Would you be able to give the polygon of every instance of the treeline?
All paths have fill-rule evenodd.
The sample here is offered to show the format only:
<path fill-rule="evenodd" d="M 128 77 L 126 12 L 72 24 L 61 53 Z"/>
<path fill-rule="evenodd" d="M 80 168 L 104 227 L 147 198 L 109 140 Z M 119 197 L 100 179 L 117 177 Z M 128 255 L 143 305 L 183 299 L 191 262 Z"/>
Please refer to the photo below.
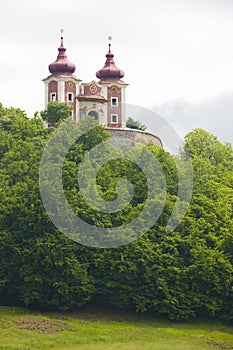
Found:
<path fill-rule="evenodd" d="M 151 145 L 149 149 L 157 158 L 164 171 L 167 184 L 167 195 L 163 212 L 154 226 L 143 236 L 131 243 L 121 247 L 108 249 L 87 247 L 71 240 L 57 230 L 51 222 L 42 204 L 39 188 L 39 169 L 42 152 L 51 134 L 44 129 L 43 122 L 39 117 L 28 119 L 24 112 L 14 108 L 8 109 L 0 105 L 0 271 L 0 304 L 5 305 L 23 305 L 42 310 L 60 310 L 81 306 L 91 301 L 105 303 L 126 309 L 132 309 L 139 312 L 152 311 L 160 315 L 165 315 L 172 319 L 188 319 L 204 314 L 230 321 L 233 317 L 233 149 L 229 144 L 223 144 L 213 135 L 201 129 L 194 130 L 187 135 L 181 157 L 191 156 L 194 172 L 194 188 L 191 203 L 185 216 L 177 228 L 168 235 L 165 230 L 177 197 L 177 173 L 173 156 L 164 150 Z M 123 212 L 112 214 L 100 213 L 92 209 L 85 203 L 79 190 L 77 175 L 81 161 L 93 146 L 110 137 L 103 127 L 99 126 L 73 145 L 65 160 L 63 172 L 63 183 L 66 196 L 73 210 L 89 223 L 101 227 L 117 227 L 134 219 L 143 208 L 143 203 L 147 196 L 147 184 L 146 179 L 137 167 L 122 160 L 113 161 L 102 167 L 98 174 L 97 182 L 99 192 L 106 201 L 117 197 L 116 184 L 120 178 L 128 179 L 133 184 L 135 191 L 132 201 Z"/>

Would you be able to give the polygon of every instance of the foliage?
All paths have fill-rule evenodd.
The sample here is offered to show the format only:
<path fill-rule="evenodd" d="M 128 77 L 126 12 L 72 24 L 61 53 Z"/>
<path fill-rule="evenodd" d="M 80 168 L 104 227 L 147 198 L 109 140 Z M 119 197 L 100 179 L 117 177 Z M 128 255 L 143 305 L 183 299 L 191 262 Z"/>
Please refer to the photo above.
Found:
<path fill-rule="evenodd" d="M 41 309 L 64 309 L 83 305 L 89 301 L 103 302 L 126 309 L 131 308 L 140 312 L 150 311 L 175 319 L 188 319 L 202 314 L 221 317 L 230 322 L 233 318 L 233 247 L 232 243 L 233 225 L 233 152 L 230 144 L 223 144 L 214 136 L 201 129 L 194 130 L 186 136 L 182 158 L 191 157 L 194 170 L 194 192 L 187 214 L 174 232 L 167 234 L 165 228 L 177 198 L 177 173 L 173 157 L 162 149 L 152 145 L 148 146 L 159 162 L 165 175 L 167 186 L 167 193 L 165 205 L 162 215 L 150 231 L 138 240 L 122 247 L 110 249 L 96 249 L 83 246 L 70 240 L 56 230 L 45 212 L 39 193 L 39 167 L 42 153 L 49 136 L 40 118 L 28 119 L 23 111 L 16 109 L 7 109 L 0 105 L 0 177 L 1 181 L 0 196 L 0 299 L 2 304 L 16 305 L 20 304 Z M 74 211 L 90 224 L 102 227 L 116 227 L 132 221 L 142 210 L 147 194 L 148 184 L 143 172 L 129 160 L 117 158 L 106 163 L 98 172 L 96 182 L 99 195 L 105 200 L 110 201 L 117 198 L 117 185 L 120 179 L 128 179 L 134 187 L 134 194 L 128 206 L 118 213 L 101 213 L 86 203 L 79 189 L 78 174 L 82 161 L 93 147 L 108 139 L 109 135 L 102 126 L 97 126 L 78 140 L 71 148 L 64 162 L 63 175 L 63 184 L 66 197 Z M 138 147 L 130 151 L 139 156 L 145 151 Z M 63 141 L 59 139 L 57 145 L 59 149 Z M 151 164 L 148 171 L 153 171 Z M 92 183 L 86 185 L 92 187 Z"/>
<path fill-rule="evenodd" d="M 126 127 L 133 129 L 141 130 L 143 131 L 147 129 L 146 125 L 142 124 L 138 119 L 137 121 L 135 120 L 131 117 L 129 117 L 126 122 Z"/>
<path fill-rule="evenodd" d="M 94 290 L 88 271 L 89 265 L 84 255 L 81 259 L 77 251 L 84 249 L 67 239 L 55 230 L 44 209 L 41 200 L 39 190 L 39 167 L 42 152 L 48 136 L 41 120 L 37 118 L 29 119 L 19 113 L 15 118 L 8 121 L 8 128 L 0 128 L 1 138 L 1 155 L 0 172 L 1 184 L 0 201 L 1 205 L 0 214 L 0 259 L 1 263 L 0 270 L 0 298 L 2 303 L 11 304 L 17 304 L 22 303 L 36 308 L 51 309 L 58 309 L 81 305 L 89 300 Z"/>
<path fill-rule="evenodd" d="M 43 111 L 40 112 L 40 115 L 43 120 L 51 124 L 52 125 L 56 126 L 59 122 L 64 120 L 70 116 L 71 116 L 72 112 L 72 108 L 67 105 L 67 104 L 63 102 L 52 101 L 48 103 L 47 108 Z"/>

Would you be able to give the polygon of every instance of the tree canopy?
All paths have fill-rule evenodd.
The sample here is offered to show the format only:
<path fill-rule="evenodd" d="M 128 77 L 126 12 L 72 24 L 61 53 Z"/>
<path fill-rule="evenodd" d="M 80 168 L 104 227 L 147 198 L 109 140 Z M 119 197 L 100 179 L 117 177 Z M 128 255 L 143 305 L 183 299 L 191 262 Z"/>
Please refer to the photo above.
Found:
<path fill-rule="evenodd" d="M 129 117 L 126 122 L 126 127 L 133 129 L 141 130 L 143 131 L 147 129 L 146 125 L 142 124 L 139 120 L 135 120 L 131 117 Z"/>
<path fill-rule="evenodd" d="M 43 120 L 49 123 L 54 126 L 56 126 L 59 122 L 64 120 L 70 116 L 71 116 L 72 112 L 72 108 L 67 105 L 66 103 L 54 101 L 52 101 L 48 103 L 47 108 L 43 111 L 40 112 L 40 115 Z"/>
<path fill-rule="evenodd" d="M 152 228 L 138 240 L 118 248 L 104 249 L 87 247 L 73 241 L 62 234 L 54 227 L 43 206 L 39 190 L 39 169 L 42 153 L 51 135 L 44 128 L 41 118 L 28 119 L 23 111 L 13 108 L 7 109 L 0 105 L 0 176 L 1 180 L 0 195 L 0 299 L 2 305 L 24 305 L 43 310 L 65 309 L 83 305 L 90 301 L 103 302 L 123 308 L 131 308 L 140 312 L 150 311 L 175 319 L 189 319 L 201 314 L 220 317 L 227 321 L 232 321 L 233 298 L 233 153 L 231 145 L 222 143 L 213 135 L 201 129 L 194 130 L 186 136 L 181 158 L 191 157 L 194 170 L 194 187 L 193 196 L 187 213 L 176 229 L 168 235 L 165 229 L 177 197 L 177 172 L 173 156 L 164 150 L 153 145 L 148 146 L 162 167 L 166 179 L 167 189 L 164 210 Z M 73 144 L 65 160 L 63 170 L 63 188 L 70 205 L 77 214 L 92 225 L 103 227 L 116 227 L 133 220 L 143 208 L 147 193 L 148 186 L 146 178 L 138 167 L 126 160 L 116 159 L 106 163 L 99 170 L 96 181 L 98 193 L 107 201 L 117 198 L 117 184 L 120 179 L 128 179 L 134 187 L 134 195 L 129 205 L 121 211 L 114 213 L 103 213 L 92 208 L 83 198 L 77 178 L 82 161 L 92 148 L 110 136 L 102 126 L 97 126 Z M 143 152 L 139 147 L 130 152 Z"/>

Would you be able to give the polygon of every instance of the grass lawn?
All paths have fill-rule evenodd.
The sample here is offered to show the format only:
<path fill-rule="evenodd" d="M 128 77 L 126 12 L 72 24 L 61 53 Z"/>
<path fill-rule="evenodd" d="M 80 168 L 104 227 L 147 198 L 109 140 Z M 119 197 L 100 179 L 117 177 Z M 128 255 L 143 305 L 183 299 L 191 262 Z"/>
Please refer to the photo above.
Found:
<path fill-rule="evenodd" d="M 218 322 L 204 321 L 198 321 L 187 323 L 172 322 L 153 318 L 147 316 L 129 315 L 122 313 L 110 311 L 101 311 L 90 309 L 85 311 L 53 313 L 34 313 L 26 309 L 9 307 L 0 307 L 0 350 L 45 350 L 49 349 L 64 350 L 159 350 L 204 350 L 206 349 L 233 350 L 233 328 L 222 324 Z"/>

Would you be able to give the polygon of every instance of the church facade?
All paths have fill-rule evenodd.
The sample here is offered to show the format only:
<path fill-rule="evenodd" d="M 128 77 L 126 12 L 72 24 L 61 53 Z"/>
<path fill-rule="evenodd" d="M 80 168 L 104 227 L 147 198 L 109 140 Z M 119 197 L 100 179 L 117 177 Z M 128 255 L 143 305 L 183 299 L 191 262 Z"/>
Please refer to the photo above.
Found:
<path fill-rule="evenodd" d="M 123 81 L 124 76 L 124 72 L 116 66 L 114 59 L 114 55 L 111 50 L 111 43 L 109 43 L 109 48 L 103 68 L 97 71 L 96 76 L 99 82 L 93 81 L 84 84 L 81 79 L 75 76 L 75 65 L 68 60 L 63 42 L 63 37 L 61 37 L 61 43 L 58 49 L 57 59 L 48 66 L 50 75 L 43 80 L 45 87 L 45 108 L 50 101 L 66 102 L 72 109 L 72 117 L 74 121 L 78 121 L 89 115 L 96 119 L 96 120 L 113 134 L 132 140 L 131 146 L 142 143 L 147 144 L 151 142 L 162 148 L 162 142 L 157 136 L 149 132 L 126 128 L 126 87 L 129 85 Z"/>
<path fill-rule="evenodd" d="M 93 81 L 89 83 L 82 83 L 81 79 L 75 76 L 75 65 L 68 60 L 66 53 L 66 49 L 63 44 L 63 37 L 61 37 L 61 44 L 58 50 L 57 60 L 49 65 L 50 74 L 47 78 L 43 79 L 45 86 L 45 105 L 52 101 L 65 102 L 72 108 L 72 115 L 74 120 L 77 121 L 88 115 L 92 116 L 96 119 L 103 125 L 107 127 L 120 128 L 126 126 L 125 93 L 127 85 L 122 79 L 124 76 L 124 72 L 115 66 L 114 56 L 111 50 L 111 44 L 109 44 L 109 50 L 106 56 L 105 66 L 96 73 L 99 82 Z"/>

